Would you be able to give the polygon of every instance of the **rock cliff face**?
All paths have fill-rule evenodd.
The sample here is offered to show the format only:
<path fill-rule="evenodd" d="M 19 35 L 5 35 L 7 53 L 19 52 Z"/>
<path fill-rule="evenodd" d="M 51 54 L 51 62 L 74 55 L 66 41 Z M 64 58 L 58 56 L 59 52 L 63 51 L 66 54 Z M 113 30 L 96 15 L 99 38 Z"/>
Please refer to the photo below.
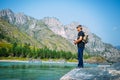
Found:
<path fill-rule="evenodd" d="M 15 20 L 14 13 L 9 9 L 4 10 L 0 11 L 0 17 L 4 18 L 6 20 L 11 22 L 12 24 Z"/>
<path fill-rule="evenodd" d="M 26 14 L 20 13 L 16 14 L 9 9 L 4 10 L 0 11 L 0 17 L 5 20 L 9 22 L 10 24 L 14 25 L 21 31 L 25 33 L 30 36 L 36 40 L 42 45 L 47 46 L 52 49 L 65 50 L 75 52 L 76 50 L 76 46 L 73 45 L 73 40 L 76 39 L 77 35 L 76 26 L 80 24 L 81 23 L 75 22 L 73 22 L 67 25 L 62 24 L 57 18 L 53 17 L 46 17 L 40 20 L 38 20 L 29 16 L 25 15 Z M 83 26 L 83 31 L 87 34 L 89 35 L 89 43 L 87 44 L 86 45 L 85 51 L 89 54 L 92 55 L 98 55 L 104 57 L 109 61 L 116 62 L 120 61 L 120 51 L 113 47 L 112 45 L 108 44 L 105 43 L 101 41 L 101 38 L 100 38 L 96 35 L 91 32 L 88 28 L 88 27 Z"/>
<path fill-rule="evenodd" d="M 91 55 L 99 55 L 106 58 L 108 61 L 120 61 L 120 51 L 113 47 L 112 45 L 108 44 L 105 43 L 101 41 L 101 38 L 91 32 L 88 28 L 88 27 L 83 26 L 83 31 L 87 34 L 89 35 L 89 42 L 90 43 L 86 44 L 86 52 L 90 54 Z M 46 17 L 48 18 L 44 18 L 43 20 L 48 27 L 54 32 L 59 35 L 61 35 L 61 36 L 66 38 L 67 39 L 72 43 L 73 43 L 73 40 L 76 39 L 77 35 L 76 37 L 77 34 L 76 27 L 77 26 L 81 23 L 75 22 L 70 23 L 72 24 L 65 25 L 61 24 L 61 23 L 58 19 L 51 17 Z"/>
<path fill-rule="evenodd" d="M 64 37 L 67 38 L 66 33 L 64 27 L 64 25 L 56 18 L 48 18 L 46 17 L 43 19 L 42 20 L 49 28 L 50 29 L 55 33 Z"/>

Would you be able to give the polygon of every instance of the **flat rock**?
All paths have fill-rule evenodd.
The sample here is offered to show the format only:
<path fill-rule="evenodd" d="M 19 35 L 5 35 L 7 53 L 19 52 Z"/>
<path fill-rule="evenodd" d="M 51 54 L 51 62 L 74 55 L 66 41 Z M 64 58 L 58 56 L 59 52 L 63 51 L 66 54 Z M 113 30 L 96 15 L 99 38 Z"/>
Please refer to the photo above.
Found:
<path fill-rule="evenodd" d="M 112 76 L 109 74 L 109 72 L 101 70 L 102 69 L 97 69 L 93 68 L 95 69 L 91 68 L 86 68 L 82 69 L 73 69 L 73 70 L 69 72 L 60 79 L 61 80 L 108 80 L 111 78 L 108 76 Z"/>
<path fill-rule="evenodd" d="M 76 68 L 72 70 L 63 76 L 60 80 L 120 80 L 120 70 L 118 70 L 120 66 L 119 66 L 118 62 L 117 64 L 112 65 L 112 67 L 108 66 L 104 65 L 106 66 L 102 65 L 102 67 L 103 67 L 105 68 L 101 68 L 101 66 L 94 68 L 93 67 L 91 68 Z"/>

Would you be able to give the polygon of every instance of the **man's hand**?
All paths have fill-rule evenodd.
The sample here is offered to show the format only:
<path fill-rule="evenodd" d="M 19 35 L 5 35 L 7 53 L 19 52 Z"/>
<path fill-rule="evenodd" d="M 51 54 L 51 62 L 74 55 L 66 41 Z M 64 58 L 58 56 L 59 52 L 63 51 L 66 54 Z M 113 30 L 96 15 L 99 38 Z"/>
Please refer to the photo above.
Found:
<path fill-rule="evenodd" d="M 74 44 L 76 45 L 77 44 L 77 40 L 74 40 Z"/>
<path fill-rule="evenodd" d="M 76 40 L 74 40 L 74 43 L 75 45 L 81 41 L 82 41 L 82 36 L 80 36 L 80 38 Z"/>

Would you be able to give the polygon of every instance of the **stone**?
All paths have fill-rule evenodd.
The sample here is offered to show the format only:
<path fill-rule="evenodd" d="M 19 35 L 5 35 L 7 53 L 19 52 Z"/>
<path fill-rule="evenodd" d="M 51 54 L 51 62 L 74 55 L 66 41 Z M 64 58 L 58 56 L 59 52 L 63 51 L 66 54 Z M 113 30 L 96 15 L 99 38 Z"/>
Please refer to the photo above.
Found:
<path fill-rule="evenodd" d="M 61 78 L 60 80 L 120 80 L 120 70 L 118 70 L 118 68 L 119 66 L 120 68 L 119 63 L 116 63 L 111 66 L 109 65 L 99 65 L 98 67 L 94 68 L 93 67 L 89 68 L 76 68 L 72 70 L 66 74 L 62 77 Z"/>

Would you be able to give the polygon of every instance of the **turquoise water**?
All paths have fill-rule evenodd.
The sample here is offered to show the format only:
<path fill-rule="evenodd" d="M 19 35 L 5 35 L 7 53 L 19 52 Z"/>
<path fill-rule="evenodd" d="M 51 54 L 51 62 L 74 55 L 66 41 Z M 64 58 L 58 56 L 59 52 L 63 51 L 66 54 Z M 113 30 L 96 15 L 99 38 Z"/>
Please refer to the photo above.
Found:
<path fill-rule="evenodd" d="M 59 80 L 61 77 L 72 69 L 76 67 L 77 64 L 73 63 L 37 63 L 21 62 L 0 62 L 0 80 Z M 85 64 L 86 67 L 94 67 L 97 65 L 91 64 Z"/>

